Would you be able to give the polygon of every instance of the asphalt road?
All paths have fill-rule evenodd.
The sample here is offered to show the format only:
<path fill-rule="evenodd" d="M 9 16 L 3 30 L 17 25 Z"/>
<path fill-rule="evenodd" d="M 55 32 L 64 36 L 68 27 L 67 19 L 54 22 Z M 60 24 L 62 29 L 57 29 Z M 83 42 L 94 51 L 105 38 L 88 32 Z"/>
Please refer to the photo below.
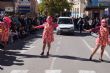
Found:
<path fill-rule="evenodd" d="M 0 63 L 0 67 L 4 70 L 0 70 L 0 73 L 110 73 L 110 51 L 109 46 L 106 47 L 103 58 L 105 60 L 102 62 L 99 61 L 100 54 L 100 50 L 94 55 L 93 60 L 94 61 L 89 61 L 90 54 L 92 53 L 93 49 L 95 46 L 95 37 L 92 36 L 87 33 L 79 34 L 80 33 L 75 33 L 75 35 L 56 35 L 55 33 L 55 40 L 52 44 L 51 50 L 50 52 L 50 56 L 48 57 L 45 56 L 41 57 L 40 55 L 42 47 L 42 39 L 40 34 L 32 35 L 31 36 L 27 38 L 22 40 L 22 39 L 17 41 L 13 44 L 11 44 L 6 48 L 8 49 L 5 53 L 4 55 L 2 51 L 1 50 Z M 46 49 L 45 53 L 45 55 L 47 51 Z"/>

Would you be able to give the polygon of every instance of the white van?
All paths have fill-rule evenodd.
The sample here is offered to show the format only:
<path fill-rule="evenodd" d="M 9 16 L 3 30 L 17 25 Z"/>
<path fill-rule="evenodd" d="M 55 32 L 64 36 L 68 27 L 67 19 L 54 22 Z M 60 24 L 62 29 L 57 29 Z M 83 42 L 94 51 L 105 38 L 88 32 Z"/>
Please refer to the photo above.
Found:
<path fill-rule="evenodd" d="M 72 17 L 59 17 L 57 22 L 58 26 L 56 29 L 58 35 L 62 33 L 63 32 L 72 32 L 70 33 L 74 34 L 74 22 Z"/>

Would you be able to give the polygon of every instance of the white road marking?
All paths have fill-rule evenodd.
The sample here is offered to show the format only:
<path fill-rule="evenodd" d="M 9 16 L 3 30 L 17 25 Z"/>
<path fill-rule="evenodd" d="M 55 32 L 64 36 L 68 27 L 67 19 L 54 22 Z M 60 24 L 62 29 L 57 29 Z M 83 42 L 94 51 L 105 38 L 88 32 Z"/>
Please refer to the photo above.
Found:
<path fill-rule="evenodd" d="M 81 39 L 91 51 L 93 51 L 92 47 L 87 43 L 87 41 L 81 38 Z M 110 56 L 106 50 L 105 49 L 104 53 L 110 60 Z"/>
<path fill-rule="evenodd" d="M 59 41 L 58 44 L 59 45 L 62 43 Z"/>
<path fill-rule="evenodd" d="M 51 61 L 50 69 L 53 69 L 54 67 L 55 60 L 58 58 L 55 57 L 53 58 L 52 59 L 52 63 Z M 55 51 L 56 54 L 60 48 L 61 41 L 62 40 L 56 39 L 60 41 L 57 42 L 57 47 Z M 62 39 L 62 37 L 59 38 Z"/>
<path fill-rule="evenodd" d="M 53 69 L 54 67 L 55 60 L 58 58 L 54 57 L 52 60 L 50 67 L 50 69 Z M 58 46 L 55 51 L 56 54 L 60 48 L 59 46 Z"/>
<path fill-rule="evenodd" d="M 91 70 L 79 70 L 79 72 L 77 73 L 97 73 L 95 71 Z"/>
<path fill-rule="evenodd" d="M 11 73 L 28 73 L 29 70 L 12 70 Z"/>
<path fill-rule="evenodd" d="M 57 57 L 53 58 L 50 66 L 50 69 L 53 69 L 54 67 L 55 60 L 58 58 L 55 58 Z"/>
<path fill-rule="evenodd" d="M 59 70 L 46 70 L 45 73 L 61 73 L 63 71 Z"/>
<path fill-rule="evenodd" d="M 60 36 L 60 40 L 63 39 L 62 36 Z"/>

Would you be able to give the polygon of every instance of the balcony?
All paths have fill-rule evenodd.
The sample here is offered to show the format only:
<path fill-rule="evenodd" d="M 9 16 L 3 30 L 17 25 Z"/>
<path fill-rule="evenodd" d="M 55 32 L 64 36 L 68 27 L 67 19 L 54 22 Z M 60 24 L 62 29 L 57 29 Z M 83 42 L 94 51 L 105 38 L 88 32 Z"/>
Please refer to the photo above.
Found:
<path fill-rule="evenodd" d="M 98 5 L 101 6 L 105 6 L 110 7 L 110 1 L 108 2 L 104 1 L 100 1 Z"/>
<path fill-rule="evenodd" d="M 108 7 L 108 6 L 109 4 L 110 5 L 109 3 L 108 5 L 106 4 L 102 2 L 97 2 L 99 1 L 95 2 L 88 2 L 85 7 L 85 10 L 98 9 L 104 9 Z"/>
<path fill-rule="evenodd" d="M 19 6 L 30 6 L 32 4 L 28 1 L 21 1 L 17 3 Z"/>
<path fill-rule="evenodd" d="M 20 5 L 22 6 L 18 6 L 18 12 L 23 13 L 27 13 L 31 12 L 31 7 L 29 6 L 24 6 Z"/>

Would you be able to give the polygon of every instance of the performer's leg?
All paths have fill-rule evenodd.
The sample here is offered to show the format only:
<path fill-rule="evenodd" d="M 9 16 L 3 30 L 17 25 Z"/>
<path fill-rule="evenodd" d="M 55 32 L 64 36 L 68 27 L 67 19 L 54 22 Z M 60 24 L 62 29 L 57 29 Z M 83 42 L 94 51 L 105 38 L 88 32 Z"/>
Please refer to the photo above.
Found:
<path fill-rule="evenodd" d="M 100 44 L 96 45 L 95 49 L 91 55 L 90 58 L 91 61 L 94 54 L 95 54 L 98 49 L 99 49 L 100 45 L 98 45 Z"/>
<path fill-rule="evenodd" d="M 99 59 L 101 62 L 102 60 L 103 54 L 106 46 L 101 46 L 101 54 L 100 52 L 101 55 Z"/>
<path fill-rule="evenodd" d="M 43 42 L 43 44 L 42 51 L 40 55 L 44 55 L 45 48 L 46 46 L 46 42 Z"/>
<path fill-rule="evenodd" d="M 48 43 L 48 47 L 47 56 L 49 56 L 50 49 L 51 47 L 51 43 Z"/>

